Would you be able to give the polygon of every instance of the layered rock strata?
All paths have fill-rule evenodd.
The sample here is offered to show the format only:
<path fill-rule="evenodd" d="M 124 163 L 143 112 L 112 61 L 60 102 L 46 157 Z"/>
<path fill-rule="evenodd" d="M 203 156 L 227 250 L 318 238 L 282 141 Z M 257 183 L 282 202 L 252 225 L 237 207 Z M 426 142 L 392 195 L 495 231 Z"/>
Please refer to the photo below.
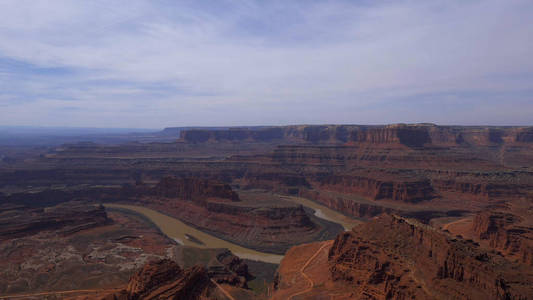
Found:
<path fill-rule="evenodd" d="M 30 208 L 25 206 L 6 204 L 0 206 L 0 240 L 4 240 L 22 237 L 32 235 L 42 231 L 54 231 L 64 235 L 72 234 L 81 230 L 92 228 L 109 224 L 109 220 L 103 206 L 96 206 L 85 204 L 78 202 L 68 202 L 56 206 L 41 208 Z"/>

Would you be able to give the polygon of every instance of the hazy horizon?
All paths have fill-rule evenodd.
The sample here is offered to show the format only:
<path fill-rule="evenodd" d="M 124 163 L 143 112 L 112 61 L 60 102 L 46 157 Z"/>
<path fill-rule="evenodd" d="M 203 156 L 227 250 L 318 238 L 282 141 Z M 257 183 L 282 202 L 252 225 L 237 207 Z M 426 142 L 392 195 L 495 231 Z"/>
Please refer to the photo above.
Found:
<path fill-rule="evenodd" d="M 0 6 L 0 126 L 36 126 L 41 127 L 162 129 L 167 127 L 206 126 L 270 126 L 304 124 L 356 124 L 433 123 L 440 125 L 463 125 L 524 126 L 533 125 L 533 2 L 524 0 L 442 1 L 219 1 L 37 1 L 5 0 Z"/>

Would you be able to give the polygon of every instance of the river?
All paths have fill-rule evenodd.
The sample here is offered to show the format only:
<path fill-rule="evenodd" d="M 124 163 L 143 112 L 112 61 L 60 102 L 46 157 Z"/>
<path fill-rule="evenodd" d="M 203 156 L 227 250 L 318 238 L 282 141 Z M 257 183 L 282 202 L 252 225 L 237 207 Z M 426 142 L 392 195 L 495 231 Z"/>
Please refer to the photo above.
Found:
<path fill-rule="evenodd" d="M 190 246 L 201 248 L 226 248 L 232 251 L 233 253 L 241 258 L 270 263 L 279 264 L 283 256 L 269 253 L 262 252 L 243 247 L 216 237 L 188 225 L 177 219 L 148 208 L 139 206 L 131 205 L 109 203 L 104 205 L 105 207 L 129 210 L 142 215 L 146 217 L 160 229 L 164 234 L 173 239 L 180 244 Z M 361 224 L 362 222 L 348 217 L 317 203 L 304 198 L 296 197 L 280 196 L 285 200 L 300 204 L 312 208 L 315 212 L 315 216 L 342 225 L 345 230 L 350 230 L 355 226 Z M 195 242 L 194 239 L 198 240 L 202 243 Z M 191 236 L 194 238 L 187 237 L 187 235 Z"/>
<path fill-rule="evenodd" d="M 201 248 L 226 248 L 236 255 L 241 258 L 270 263 L 279 264 L 284 256 L 261 252 L 240 246 L 213 236 L 188 225 L 175 218 L 166 215 L 145 207 L 121 204 L 109 204 L 104 204 L 105 207 L 129 210 L 140 214 L 148 218 L 152 222 L 166 235 L 182 245 L 191 246 Z M 186 234 L 191 235 L 204 244 L 199 244 L 187 238 Z"/>

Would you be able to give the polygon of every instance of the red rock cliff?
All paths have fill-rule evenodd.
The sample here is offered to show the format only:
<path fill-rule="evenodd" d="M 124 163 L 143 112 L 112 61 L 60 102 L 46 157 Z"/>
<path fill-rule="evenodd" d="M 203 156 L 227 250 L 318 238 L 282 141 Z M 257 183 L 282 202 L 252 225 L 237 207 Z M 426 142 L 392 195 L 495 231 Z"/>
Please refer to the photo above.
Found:
<path fill-rule="evenodd" d="M 358 228 L 339 235 L 329 252 L 330 272 L 333 280 L 344 282 L 362 295 L 378 299 L 501 299 L 529 299 L 533 293 L 533 275 L 531 270 L 518 265 L 512 266 L 510 262 L 500 257 L 490 254 L 467 242 L 453 239 L 430 227 L 404 218 L 388 215 L 383 215 Z"/>

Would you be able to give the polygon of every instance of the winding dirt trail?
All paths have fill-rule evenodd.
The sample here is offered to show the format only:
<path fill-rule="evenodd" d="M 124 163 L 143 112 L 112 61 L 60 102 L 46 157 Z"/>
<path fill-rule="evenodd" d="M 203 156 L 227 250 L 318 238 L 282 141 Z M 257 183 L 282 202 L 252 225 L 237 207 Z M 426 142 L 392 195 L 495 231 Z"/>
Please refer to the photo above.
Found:
<path fill-rule="evenodd" d="M 308 266 L 320 253 L 324 248 L 331 245 L 330 243 L 326 243 L 320 247 L 305 263 L 302 267 L 301 266 L 300 272 L 305 279 L 309 282 L 309 286 L 308 288 L 304 290 L 291 295 L 287 298 L 290 300 L 297 296 L 302 295 L 311 291 L 314 287 L 314 283 L 312 279 L 304 272 L 305 270 Z"/>

